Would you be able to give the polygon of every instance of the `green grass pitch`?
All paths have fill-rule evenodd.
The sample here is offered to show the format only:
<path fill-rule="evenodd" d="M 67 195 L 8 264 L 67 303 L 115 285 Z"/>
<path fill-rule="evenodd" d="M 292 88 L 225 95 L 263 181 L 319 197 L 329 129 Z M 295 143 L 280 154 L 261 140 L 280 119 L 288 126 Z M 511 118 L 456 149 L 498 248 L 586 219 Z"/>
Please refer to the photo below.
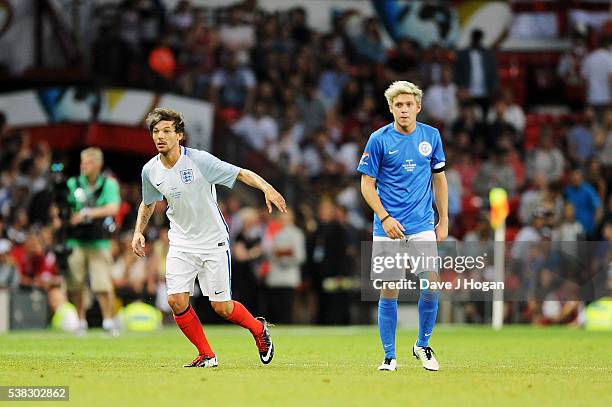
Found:
<path fill-rule="evenodd" d="M 317 327 L 272 327 L 276 353 L 272 364 L 265 366 L 260 363 L 252 338 L 246 331 L 234 326 L 207 327 L 207 336 L 219 358 L 220 366 L 215 369 L 185 369 L 180 366 L 194 358 L 194 349 L 176 328 L 170 327 L 152 334 L 127 333 L 117 338 L 106 337 L 101 331 L 93 331 L 86 338 L 48 332 L 13 333 L 0 335 L 0 385 L 70 385 L 70 402 L 17 403 L 18 405 L 141 406 L 252 406 L 256 405 L 361 406 L 458 406 L 612 406 L 612 333 L 561 328 L 508 327 L 499 332 L 483 327 L 438 327 L 431 342 L 441 363 L 441 372 L 427 372 L 410 354 L 416 331 L 398 331 L 398 372 L 378 372 L 376 368 L 382 358 L 376 327 L 321 328 Z"/>

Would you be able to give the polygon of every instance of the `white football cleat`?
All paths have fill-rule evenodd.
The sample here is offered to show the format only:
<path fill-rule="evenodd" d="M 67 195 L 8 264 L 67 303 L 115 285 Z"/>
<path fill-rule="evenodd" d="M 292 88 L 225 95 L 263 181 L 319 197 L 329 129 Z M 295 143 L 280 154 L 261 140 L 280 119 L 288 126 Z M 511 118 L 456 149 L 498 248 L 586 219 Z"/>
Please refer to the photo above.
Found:
<path fill-rule="evenodd" d="M 416 341 L 413 347 L 413 356 L 421 361 L 424 369 L 431 371 L 438 371 L 440 367 L 438 362 L 434 355 L 434 351 L 429 346 L 425 347 L 421 347 L 417 346 Z"/>
<path fill-rule="evenodd" d="M 193 367 L 210 368 L 214 368 L 218 366 L 218 361 L 216 357 L 216 356 L 197 355 L 199 356 L 190 363 L 191 364 L 185 365 L 184 366 L 184 367 L 189 368 Z"/>
<path fill-rule="evenodd" d="M 378 368 L 379 371 L 396 371 L 397 369 L 397 364 L 396 359 L 389 358 L 385 358 L 383 362 Z"/>

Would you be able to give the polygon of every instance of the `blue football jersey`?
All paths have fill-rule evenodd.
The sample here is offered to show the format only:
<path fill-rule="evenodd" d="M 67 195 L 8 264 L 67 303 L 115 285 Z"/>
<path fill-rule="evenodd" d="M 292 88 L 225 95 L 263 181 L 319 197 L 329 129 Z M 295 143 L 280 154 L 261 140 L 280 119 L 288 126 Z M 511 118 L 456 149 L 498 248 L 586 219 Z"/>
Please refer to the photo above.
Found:
<path fill-rule="evenodd" d="M 432 173 L 444 171 L 445 159 L 440 134 L 436 128 L 417 122 L 416 129 L 408 135 L 397 132 L 392 122 L 371 134 L 357 168 L 358 171 L 376 179 L 377 193 L 386 211 L 404 226 L 406 235 L 434 229 L 434 220 L 432 184 Z M 387 236 L 379 219 L 374 213 L 373 230 L 374 236 Z"/>

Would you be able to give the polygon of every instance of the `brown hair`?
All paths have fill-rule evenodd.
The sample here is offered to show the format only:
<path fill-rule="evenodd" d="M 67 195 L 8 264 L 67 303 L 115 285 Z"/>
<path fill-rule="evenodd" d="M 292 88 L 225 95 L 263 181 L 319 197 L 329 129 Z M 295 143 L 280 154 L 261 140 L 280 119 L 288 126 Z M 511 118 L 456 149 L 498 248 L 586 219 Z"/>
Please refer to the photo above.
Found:
<path fill-rule="evenodd" d="M 176 134 L 177 133 L 184 133 L 184 120 L 182 114 L 174 110 L 167 108 L 156 108 L 147 115 L 145 122 L 150 132 L 152 133 L 154 126 L 158 124 L 161 121 L 172 121 L 174 124 Z"/>

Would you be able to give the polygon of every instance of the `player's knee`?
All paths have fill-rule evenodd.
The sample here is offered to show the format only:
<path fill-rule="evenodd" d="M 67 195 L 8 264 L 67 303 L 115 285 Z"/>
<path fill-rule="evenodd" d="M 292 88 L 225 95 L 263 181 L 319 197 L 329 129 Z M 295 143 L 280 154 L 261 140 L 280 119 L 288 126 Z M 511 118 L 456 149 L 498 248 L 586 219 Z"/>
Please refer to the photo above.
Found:
<path fill-rule="evenodd" d="M 383 299 L 397 299 L 399 295 L 399 291 L 398 289 L 394 289 L 382 288 L 380 294 L 380 298 Z"/>
<path fill-rule="evenodd" d="M 219 302 L 211 302 L 211 305 L 214 310 L 217 314 L 225 319 L 229 318 L 233 310 L 233 305 L 231 301 L 223 301 Z"/>
<path fill-rule="evenodd" d="M 176 296 L 170 295 L 168 298 L 168 303 L 173 312 L 176 314 L 183 312 L 187 308 L 188 304 L 188 300 L 186 301 L 182 298 Z"/>

